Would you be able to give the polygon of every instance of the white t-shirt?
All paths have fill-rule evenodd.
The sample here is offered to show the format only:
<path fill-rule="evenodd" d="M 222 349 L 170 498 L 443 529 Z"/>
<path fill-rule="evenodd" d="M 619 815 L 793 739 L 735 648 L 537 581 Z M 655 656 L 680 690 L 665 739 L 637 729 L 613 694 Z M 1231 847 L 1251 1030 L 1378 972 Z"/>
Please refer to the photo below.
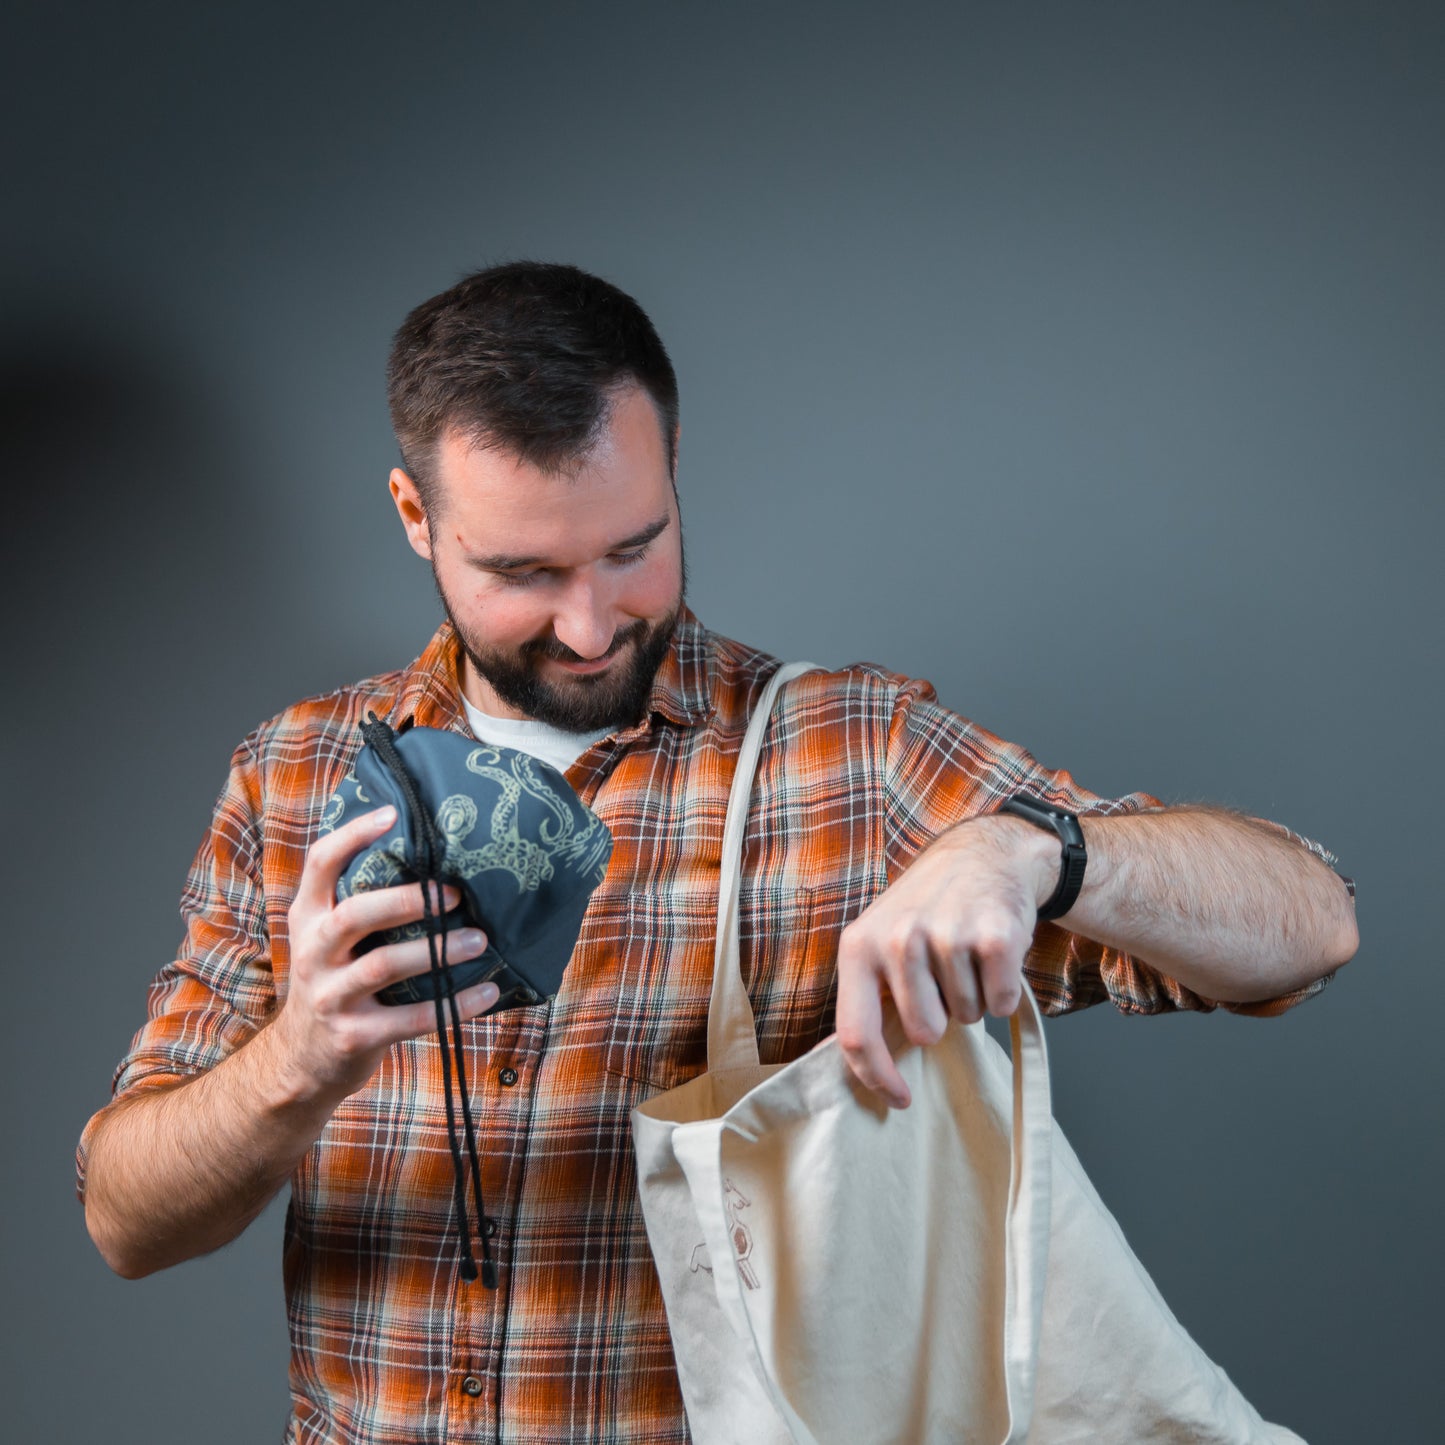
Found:
<path fill-rule="evenodd" d="M 610 735 L 612 728 L 585 733 L 569 732 L 535 720 L 502 718 L 483 712 L 462 695 L 461 701 L 473 735 L 480 741 L 519 750 L 538 758 L 563 772 L 594 743 Z"/>

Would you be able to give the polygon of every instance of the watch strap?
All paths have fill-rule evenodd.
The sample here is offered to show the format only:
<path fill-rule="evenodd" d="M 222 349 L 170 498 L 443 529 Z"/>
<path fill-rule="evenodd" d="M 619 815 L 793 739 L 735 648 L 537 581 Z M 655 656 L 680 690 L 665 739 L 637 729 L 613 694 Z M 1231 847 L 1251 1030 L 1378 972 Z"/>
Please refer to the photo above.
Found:
<path fill-rule="evenodd" d="M 1054 919 L 1068 912 L 1077 899 L 1081 890 L 1087 863 L 1087 853 L 1081 826 L 1076 815 L 1032 794 L 1020 792 L 1005 800 L 998 811 L 1019 817 L 1054 834 L 1060 841 L 1062 853 L 1058 883 L 1049 898 L 1039 907 L 1037 915 L 1040 920 Z"/>

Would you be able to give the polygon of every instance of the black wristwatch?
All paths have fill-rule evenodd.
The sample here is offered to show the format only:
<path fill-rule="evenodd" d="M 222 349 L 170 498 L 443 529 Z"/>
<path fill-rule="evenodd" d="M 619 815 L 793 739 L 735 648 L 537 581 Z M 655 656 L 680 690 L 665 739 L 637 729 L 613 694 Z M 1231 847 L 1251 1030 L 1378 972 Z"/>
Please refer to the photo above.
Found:
<path fill-rule="evenodd" d="M 1077 900 L 1083 881 L 1087 860 L 1087 856 L 1082 829 L 1076 815 L 1028 793 L 1017 793 L 1002 803 L 998 811 L 1016 816 L 1057 835 L 1062 845 L 1061 869 L 1057 887 L 1038 910 L 1038 918 L 1043 921 L 1056 918 L 1067 912 Z"/>

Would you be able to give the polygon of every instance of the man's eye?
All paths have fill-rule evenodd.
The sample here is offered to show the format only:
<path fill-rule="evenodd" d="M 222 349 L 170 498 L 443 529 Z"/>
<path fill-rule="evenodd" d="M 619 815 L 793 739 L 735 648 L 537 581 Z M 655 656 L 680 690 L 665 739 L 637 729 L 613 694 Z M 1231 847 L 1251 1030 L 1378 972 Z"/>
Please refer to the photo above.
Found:
<path fill-rule="evenodd" d="M 647 555 L 649 549 L 646 545 L 639 548 L 623 552 L 612 553 L 610 558 L 616 565 L 626 566 L 638 563 Z"/>
<path fill-rule="evenodd" d="M 498 581 L 507 586 L 514 586 L 518 587 L 530 585 L 539 579 L 543 574 L 543 569 L 533 569 L 525 572 L 498 572 L 494 574 Z"/>

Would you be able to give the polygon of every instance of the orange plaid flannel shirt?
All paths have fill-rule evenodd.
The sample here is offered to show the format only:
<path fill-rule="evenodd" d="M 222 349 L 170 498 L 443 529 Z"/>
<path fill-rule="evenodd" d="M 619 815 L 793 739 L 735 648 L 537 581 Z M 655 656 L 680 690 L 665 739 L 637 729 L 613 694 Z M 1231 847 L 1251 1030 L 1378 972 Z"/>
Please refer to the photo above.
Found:
<path fill-rule="evenodd" d="M 714 634 L 684 612 L 643 722 L 592 747 L 569 769 L 569 780 L 615 835 L 609 874 L 594 896 L 559 995 L 549 1004 L 465 1025 L 499 1289 L 460 1282 L 437 1041 L 428 1037 L 394 1048 L 368 1085 L 339 1108 L 293 1176 L 283 1265 L 293 1351 L 289 1442 L 529 1441 L 681 1442 L 689 1439 L 663 1305 L 638 1205 L 628 1115 L 639 1101 L 703 1071 L 722 828 L 733 767 L 748 715 L 776 660 Z M 938 832 L 1026 787 L 1083 814 L 1111 814 L 1155 805 L 1146 794 L 1106 802 L 940 705 L 929 684 L 861 665 L 800 678 L 780 699 L 758 772 L 744 852 L 742 955 L 764 1063 L 794 1059 L 832 1031 L 837 935 Z M 356 724 L 368 713 L 461 731 L 455 634 L 445 624 L 414 666 L 297 704 L 241 744 L 183 894 L 184 946 L 150 986 L 149 1017 L 114 1077 L 117 1095 L 194 1076 L 245 1044 L 285 999 L 288 969 L 287 911 L 326 803 L 361 746 Z M 1041 923 L 1027 968 L 1042 1005 L 1052 1014 L 1110 999 L 1129 1013 L 1214 1005 L 1122 954 Z M 1248 1011 L 1274 1013 L 1320 989 L 1325 981 Z M 77 1159 L 82 1195 L 88 1130 Z"/>

